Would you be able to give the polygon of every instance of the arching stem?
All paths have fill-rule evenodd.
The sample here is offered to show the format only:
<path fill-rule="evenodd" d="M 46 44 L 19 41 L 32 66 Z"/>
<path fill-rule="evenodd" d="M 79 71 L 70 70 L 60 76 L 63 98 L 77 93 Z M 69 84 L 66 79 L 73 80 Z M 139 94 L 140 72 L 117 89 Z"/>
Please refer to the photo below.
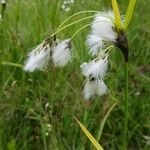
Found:
<path fill-rule="evenodd" d="M 55 31 L 51 36 L 51 37 L 55 35 L 61 31 L 75 24 L 83 21 L 94 17 L 96 15 L 90 15 L 92 16 L 85 17 L 81 19 L 78 20 L 66 25 L 66 26 L 63 27 L 58 30 Z"/>
<path fill-rule="evenodd" d="M 58 30 L 68 21 L 74 17 L 80 14 L 89 13 L 97 13 L 98 11 L 91 10 L 87 10 L 85 11 L 81 11 L 74 14 L 69 17 L 61 23 L 57 29 Z"/>

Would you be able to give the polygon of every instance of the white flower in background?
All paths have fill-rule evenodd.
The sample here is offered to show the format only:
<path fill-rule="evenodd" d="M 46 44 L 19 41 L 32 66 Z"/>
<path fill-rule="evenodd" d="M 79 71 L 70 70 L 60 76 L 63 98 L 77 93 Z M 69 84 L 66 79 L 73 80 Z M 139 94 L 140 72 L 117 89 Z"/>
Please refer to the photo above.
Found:
<path fill-rule="evenodd" d="M 63 4 L 67 4 L 74 3 L 74 0 L 64 0 Z"/>
<path fill-rule="evenodd" d="M 6 4 L 6 1 L 4 0 L 0 0 L 0 4 Z"/>
<path fill-rule="evenodd" d="M 60 67 L 60 68 L 65 66 L 65 64 L 66 66 L 68 62 L 71 61 L 71 43 L 70 39 L 67 39 L 59 43 L 58 44 L 57 46 L 53 48 L 53 52 L 52 57 L 53 62 L 56 67 Z"/>
<path fill-rule="evenodd" d="M 61 8 L 65 11 L 67 12 L 70 11 L 71 8 L 66 6 L 66 5 L 63 4 Z"/>
<path fill-rule="evenodd" d="M 64 1 L 61 7 L 63 10 L 67 12 L 71 10 L 70 5 L 70 4 L 74 3 L 74 0 L 64 0 Z"/>
<path fill-rule="evenodd" d="M 82 73 L 85 77 L 89 78 L 93 78 L 96 79 L 101 78 L 103 79 L 106 74 L 106 73 L 108 66 L 108 55 L 109 54 L 105 55 L 101 58 L 97 58 L 93 60 L 88 63 L 84 63 L 81 65 Z"/>
<path fill-rule="evenodd" d="M 36 70 L 36 69 L 43 70 L 46 68 L 50 60 L 50 53 L 51 49 L 50 47 L 50 43 L 46 41 L 43 41 L 42 43 L 37 46 L 36 47 L 32 52 L 28 54 L 28 57 L 25 62 L 24 69 L 26 71 L 32 72 Z"/>
<path fill-rule="evenodd" d="M 91 53 L 93 56 L 98 54 L 99 48 L 101 50 L 103 46 L 103 40 L 102 42 L 103 39 L 99 36 L 92 34 L 91 34 L 87 37 L 87 41 L 86 42 L 90 50 L 89 53 Z"/>
<path fill-rule="evenodd" d="M 88 100 L 92 97 L 96 95 L 99 95 L 100 96 L 107 93 L 107 87 L 105 83 L 104 84 L 103 80 L 98 79 L 94 80 L 86 79 L 86 80 L 83 92 L 84 96 L 85 99 Z"/>

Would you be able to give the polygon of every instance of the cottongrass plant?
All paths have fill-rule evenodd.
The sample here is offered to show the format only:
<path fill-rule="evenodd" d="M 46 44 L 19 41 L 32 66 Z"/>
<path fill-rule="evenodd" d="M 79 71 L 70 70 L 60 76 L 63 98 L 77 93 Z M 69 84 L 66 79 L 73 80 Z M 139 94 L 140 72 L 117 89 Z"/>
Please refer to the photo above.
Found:
<path fill-rule="evenodd" d="M 62 67 L 66 66 L 69 61 L 71 61 L 71 54 L 72 56 L 71 51 L 71 40 L 69 39 L 67 39 L 59 43 L 58 44 L 58 45 L 54 47 L 53 51 L 52 58 L 53 61 L 55 66 L 58 67 L 62 68 Z"/>
<path fill-rule="evenodd" d="M 65 66 L 71 59 L 71 43 L 70 39 L 67 39 L 61 42 L 56 42 L 58 41 L 53 40 L 53 38 L 49 38 L 45 40 L 42 43 L 37 46 L 29 53 L 27 58 L 25 62 L 24 69 L 26 71 L 32 72 L 36 70 L 43 70 L 47 69 L 48 66 L 50 62 L 50 60 L 52 60 L 55 66 L 60 68 Z"/>
<path fill-rule="evenodd" d="M 84 99 L 88 100 L 92 99 L 96 95 L 100 96 L 106 94 L 107 94 L 108 88 L 105 82 L 105 77 L 107 74 L 109 59 L 110 52 L 113 47 L 120 49 L 123 54 L 125 62 L 125 108 L 124 112 L 125 114 L 123 146 L 124 150 L 127 148 L 127 133 L 128 127 L 127 129 L 128 111 L 128 55 L 129 51 L 128 42 L 126 34 L 127 28 L 131 20 L 135 5 L 136 0 L 130 0 L 129 4 L 125 18 L 121 17 L 116 0 L 112 0 L 113 11 L 106 11 L 102 12 L 90 10 L 86 11 L 82 11 L 72 15 L 64 21 L 50 37 L 37 46 L 29 53 L 24 66 L 24 70 L 27 71 L 43 70 L 48 68 L 50 65 L 50 63 L 53 63 L 55 67 L 61 68 L 66 66 L 71 60 L 72 54 L 72 41 L 75 36 L 83 29 L 87 27 L 91 26 L 91 30 L 89 35 L 87 37 L 86 43 L 89 50 L 89 53 L 94 59 L 87 62 L 83 62 L 81 65 L 81 73 L 85 78 L 83 91 Z M 59 41 L 55 38 L 56 34 L 69 27 L 77 23 L 92 18 L 94 18 L 92 23 L 85 25 L 76 31 L 72 37 Z M 96 13 L 96 15 L 93 15 L 82 18 L 71 23 L 66 25 L 67 21 L 80 14 L 84 14 L 86 13 Z M 102 127 L 99 136 L 99 140 L 102 131 Z"/>

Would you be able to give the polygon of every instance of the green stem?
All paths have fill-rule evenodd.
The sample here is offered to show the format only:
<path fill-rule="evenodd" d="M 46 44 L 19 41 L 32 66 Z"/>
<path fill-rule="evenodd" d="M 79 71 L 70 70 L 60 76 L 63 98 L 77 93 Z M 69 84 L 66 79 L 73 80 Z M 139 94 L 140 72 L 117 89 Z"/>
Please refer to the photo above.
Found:
<path fill-rule="evenodd" d="M 87 106 L 85 106 L 84 115 L 84 124 L 86 124 L 88 116 L 88 110 Z"/>
<path fill-rule="evenodd" d="M 63 27 L 58 30 L 55 31 L 57 32 L 54 32 L 51 36 L 51 37 L 55 35 L 61 31 L 75 24 L 83 21 L 94 17 L 94 15 L 90 15 L 92 16 L 85 17 L 76 21 L 73 22 Z"/>
<path fill-rule="evenodd" d="M 71 39 L 72 39 L 83 29 L 91 25 L 91 23 L 86 25 L 85 25 L 79 29 L 72 35 Z"/>
<path fill-rule="evenodd" d="M 41 124 L 42 134 L 42 138 L 43 142 L 44 150 L 48 150 L 47 145 L 45 132 L 45 128 L 41 120 Z"/>
<path fill-rule="evenodd" d="M 124 126 L 124 144 L 123 147 L 124 145 L 124 150 L 128 149 L 127 148 L 127 139 L 128 125 L 128 62 L 125 62 L 125 104 L 124 113 L 125 117 Z"/>
<path fill-rule="evenodd" d="M 57 29 L 58 30 L 68 21 L 72 18 L 80 14 L 89 13 L 97 13 L 98 11 L 91 10 L 87 10 L 85 11 L 81 11 L 74 14 L 69 17 L 61 23 Z"/>

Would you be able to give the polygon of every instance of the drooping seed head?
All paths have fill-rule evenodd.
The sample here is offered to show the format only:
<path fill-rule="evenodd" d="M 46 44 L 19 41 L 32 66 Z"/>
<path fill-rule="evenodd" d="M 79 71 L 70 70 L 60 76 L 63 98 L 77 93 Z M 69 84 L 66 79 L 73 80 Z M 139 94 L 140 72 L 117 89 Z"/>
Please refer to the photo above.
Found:
<path fill-rule="evenodd" d="M 58 45 L 53 48 L 53 52 L 52 56 L 53 62 L 56 67 L 60 67 L 61 68 L 65 66 L 65 64 L 66 66 L 68 62 L 71 61 L 71 40 L 69 39 L 67 39 L 63 41 L 57 44 Z"/>

